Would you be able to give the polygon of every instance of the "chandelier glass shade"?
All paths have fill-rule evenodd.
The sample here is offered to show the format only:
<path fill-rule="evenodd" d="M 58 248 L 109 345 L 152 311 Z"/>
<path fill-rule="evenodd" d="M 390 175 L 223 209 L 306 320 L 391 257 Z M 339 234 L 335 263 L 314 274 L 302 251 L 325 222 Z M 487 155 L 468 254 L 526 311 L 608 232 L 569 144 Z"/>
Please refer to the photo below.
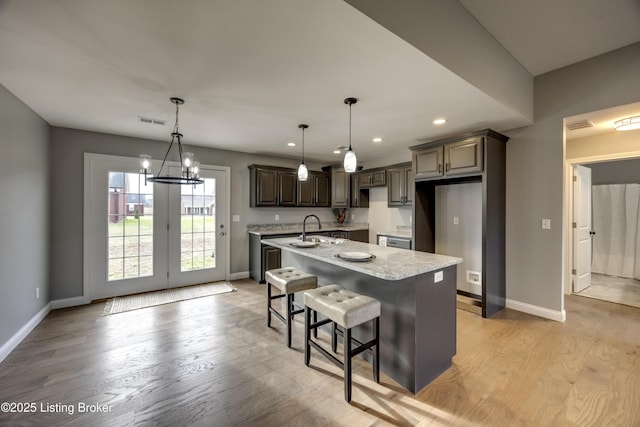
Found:
<path fill-rule="evenodd" d="M 172 138 L 157 174 L 149 176 L 151 173 L 151 156 L 144 154 L 140 155 L 140 160 L 141 172 L 145 177 L 145 182 L 151 182 L 164 184 L 185 185 L 193 185 L 200 184 L 204 182 L 199 176 L 199 162 L 195 161 L 193 153 L 189 152 L 184 152 L 181 142 L 183 136 L 179 131 L 179 126 L 178 122 L 179 114 L 179 106 L 184 104 L 184 99 L 173 97 L 169 99 L 176 107 L 176 115 L 174 128 L 171 134 Z M 166 160 L 175 144 L 176 145 L 181 166 L 181 170 L 180 175 L 170 175 L 168 168 L 168 164 L 165 170 Z"/>
<path fill-rule="evenodd" d="M 357 158 L 355 153 L 352 148 L 351 143 L 351 106 L 357 102 L 357 99 L 351 97 L 345 99 L 344 102 L 345 104 L 349 105 L 349 147 L 347 151 L 344 156 L 343 165 L 345 172 L 350 173 L 355 172 L 357 168 Z"/>
<path fill-rule="evenodd" d="M 304 132 L 309 126 L 305 124 L 299 124 L 298 127 L 303 130 L 302 131 L 302 157 L 301 164 L 299 165 L 297 173 L 299 181 L 307 181 L 308 177 L 308 170 L 306 165 L 304 161 Z"/>

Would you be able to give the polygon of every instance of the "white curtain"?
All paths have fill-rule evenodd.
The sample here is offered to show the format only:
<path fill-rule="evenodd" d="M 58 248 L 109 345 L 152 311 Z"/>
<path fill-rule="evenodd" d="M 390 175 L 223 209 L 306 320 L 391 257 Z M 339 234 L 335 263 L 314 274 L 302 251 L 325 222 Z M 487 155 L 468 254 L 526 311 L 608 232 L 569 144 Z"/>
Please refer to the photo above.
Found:
<path fill-rule="evenodd" d="M 592 272 L 621 277 L 640 279 L 640 184 L 611 184 L 609 185 L 593 185 L 592 190 L 592 229 L 597 233 L 593 237 L 593 249 Z"/>

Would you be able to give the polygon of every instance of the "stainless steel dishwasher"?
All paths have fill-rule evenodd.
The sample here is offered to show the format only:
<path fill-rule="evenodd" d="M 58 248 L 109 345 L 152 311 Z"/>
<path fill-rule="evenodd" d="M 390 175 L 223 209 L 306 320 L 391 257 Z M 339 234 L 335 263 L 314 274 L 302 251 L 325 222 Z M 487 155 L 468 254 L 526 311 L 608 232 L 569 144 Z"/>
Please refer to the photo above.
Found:
<path fill-rule="evenodd" d="M 408 249 L 412 249 L 412 242 L 410 238 L 406 237 L 402 237 L 386 235 L 378 235 L 377 240 L 378 238 L 378 245 L 380 245 L 397 248 Z"/>

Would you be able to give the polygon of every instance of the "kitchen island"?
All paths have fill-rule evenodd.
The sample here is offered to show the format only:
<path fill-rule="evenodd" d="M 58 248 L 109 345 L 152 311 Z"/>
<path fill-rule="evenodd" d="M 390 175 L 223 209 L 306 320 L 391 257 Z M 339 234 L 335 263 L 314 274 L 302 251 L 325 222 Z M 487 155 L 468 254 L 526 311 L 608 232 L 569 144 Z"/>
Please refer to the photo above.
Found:
<path fill-rule="evenodd" d="M 456 266 L 463 259 L 453 257 L 386 247 L 359 242 L 324 239 L 317 246 L 305 248 L 294 247 L 301 240 L 294 238 L 262 239 L 263 243 L 282 249 L 282 266 L 290 266 L 318 276 L 318 285 L 338 284 L 349 290 L 378 299 L 381 303 L 380 332 L 380 364 L 381 370 L 407 389 L 416 393 L 450 366 L 452 358 L 456 352 Z M 371 254 L 372 260 L 352 262 L 341 258 L 344 254 L 353 252 Z M 365 342 L 370 336 L 369 324 L 354 329 L 354 337 Z"/>

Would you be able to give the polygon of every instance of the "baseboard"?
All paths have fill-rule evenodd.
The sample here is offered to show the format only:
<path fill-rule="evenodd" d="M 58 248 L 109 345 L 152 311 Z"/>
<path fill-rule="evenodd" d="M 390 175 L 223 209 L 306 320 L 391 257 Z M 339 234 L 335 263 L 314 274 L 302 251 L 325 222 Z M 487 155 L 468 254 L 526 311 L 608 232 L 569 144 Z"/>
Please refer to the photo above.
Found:
<path fill-rule="evenodd" d="M 250 271 L 243 271 L 241 272 L 231 273 L 228 280 L 236 280 L 245 279 L 250 277 L 249 272 Z"/>
<path fill-rule="evenodd" d="M 506 307 L 515 310 L 523 312 L 544 318 L 560 322 L 564 322 L 566 319 L 566 310 L 559 311 L 553 310 L 513 300 L 506 299 Z"/>
<path fill-rule="evenodd" d="M 0 362 L 2 362 L 28 335 L 47 315 L 51 310 L 51 304 L 50 302 L 37 313 L 5 343 L 0 348 Z"/>
<path fill-rule="evenodd" d="M 90 302 L 86 302 L 84 297 L 71 297 L 73 298 L 68 298 L 55 300 L 51 301 L 51 309 L 58 309 L 77 306 L 88 304 Z"/>

